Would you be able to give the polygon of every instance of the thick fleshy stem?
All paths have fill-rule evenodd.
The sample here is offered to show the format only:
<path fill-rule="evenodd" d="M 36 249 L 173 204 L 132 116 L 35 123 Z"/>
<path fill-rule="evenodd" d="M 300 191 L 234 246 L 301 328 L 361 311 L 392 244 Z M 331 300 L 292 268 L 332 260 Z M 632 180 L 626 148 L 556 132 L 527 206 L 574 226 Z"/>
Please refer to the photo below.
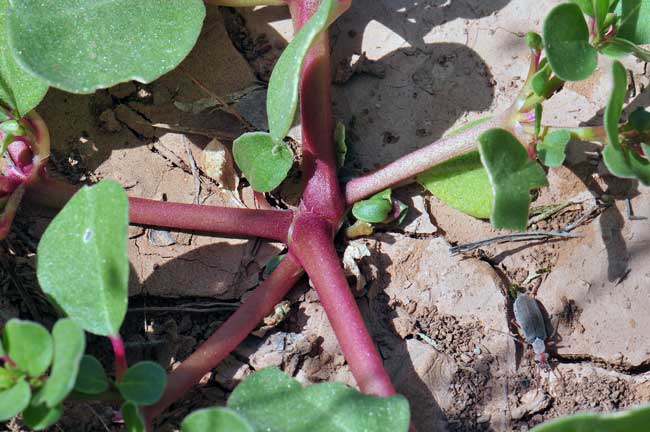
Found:
<path fill-rule="evenodd" d="M 419 174 L 434 166 L 438 165 L 473 149 L 477 146 L 478 138 L 481 134 L 491 128 L 500 127 L 511 116 L 510 111 L 458 133 L 445 137 L 427 146 L 402 157 L 387 165 L 372 172 L 356 178 L 347 183 L 345 190 L 345 197 L 347 204 L 351 205 L 360 200 L 384 189 L 413 179 Z"/>
<path fill-rule="evenodd" d="M 149 424 L 159 414 L 178 399 L 199 382 L 202 377 L 211 370 L 241 343 L 244 339 L 282 299 L 303 274 L 302 268 L 291 254 L 288 254 L 271 274 L 255 290 L 233 314 L 193 354 L 182 362 L 169 376 L 165 391 L 161 399 L 155 404 L 145 408 L 144 413 Z"/>
<path fill-rule="evenodd" d="M 110 343 L 111 342 L 114 354 L 114 363 L 116 380 L 119 381 L 122 377 L 128 368 L 126 357 L 125 349 L 122 338 L 119 334 L 109 336 Z"/>
<path fill-rule="evenodd" d="M 334 139 L 334 125 L 331 107 L 331 77 L 328 35 L 325 31 L 313 44 L 303 64 L 300 83 L 300 105 L 302 136 L 302 171 L 306 180 L 301 203 L 301 209 L 316 213 L 326 218 L 331 222 L 337 222 L 346 209 L 338 181 Z M 296 33 L 302 27 L 318 8 L 320 2 L 316 1 L 292 1 L 288 2 Z"/>
<path fill-rule="evenodd" d="M 322 218 L 314 215 L 299 215 L 294 224 L 290 249 L 297 257 L 312 281 L 347 362 L 360 389 L 365 393 L 385 397 L 395 394 L 395 390 L 369 333 L 343 272 L 332 241 L 333 227 Z"/>
<path fill-rule="evenodd" d="M 130 223 L 178 229 L 191 230 L 238 236 L 260 237 L 279 241 L 286 242 L 293 215 L 292 211 L 248 209 L 166 202 L 130 197 L 129 202 L 129 215 Z M 29 198 L 40 204 L 56 208 L 62 207 L 77 192 L 78 188 L 52 178 L 43 173 L 40 179 L 29 186 Z"/>

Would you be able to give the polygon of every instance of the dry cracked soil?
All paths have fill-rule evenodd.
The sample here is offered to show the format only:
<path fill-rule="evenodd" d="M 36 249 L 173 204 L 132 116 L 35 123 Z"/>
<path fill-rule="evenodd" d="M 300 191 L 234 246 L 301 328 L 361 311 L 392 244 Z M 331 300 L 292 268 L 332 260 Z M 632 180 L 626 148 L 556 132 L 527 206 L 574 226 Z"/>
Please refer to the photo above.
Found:
<path fill-rule="evenodd" d="M 381 229 L 366 238 L 337 241 L 341 256 L 347 248 L 358 257 L 349 281 L 397 389 L 410 399 L 414 422 L 420 431 L 524 431 L 546 420 L 577 411 L 612 411 L 650 399 L 649 285 L 650 215 L 649 188 L 611 177 L 589 143 L 575 143 L 564 166 L 549 172 L 550 187 L 537 193 L 533 207 L 564 204 L 563 210 L 535 222 L 530 230 L 549 231 L 583 219 L 571 238 L 499 243 L 452 256 L 449 248 L 501 235 L 487 223 L 459 213 L 414 184 L 395 192 L 412 210 L 401 228 Z M 235 113 L 257 128 L 265 129 L 265 82 L 293 29 L 283 8 L 234 9 L 209 7 L 201 40 L 181 66 L 151 84 L 127 83 L 89 95 L 73 95 L 52 89 L 38 109 L 50 127 L 52 138 L 51 172 L 77 185 L 108 178 L 118 180 L 131 195 L 179 202 L 254 207 L 258 204 L 245 181 L 231 172 L 215 177 L 205 164 L 205 147 L 217 138 L 229 149 L 233 138 L 244 130 Z M 531 8 L 529 0 L 355 0 L 354 5 L 331 29 L 334 113 L 347 126 L 349 145 L 346 173 L 365 172 L 435 140 L 465 122 L 506 109 L 522 84 L 528 66 L 523 34 L 540 29 L 544 14 L 560 1 L 550 0 Z M 130 228 L 131 300 L 124 331 L 129 361 L 152 359 L 172 368 L 218 327 L 259 282 L 266 262 L 282 251 L 282 244 L 134 227 Z M 260 367 L 277 366 L 306 384 L 333 379 L 355 385 L 315 293 L 306 280 L 293 289 L 285 305 L 286 319 L 269 319 L 195 389 L 162 417 L 159 431 L 177 430 L 180 420 L 193 409 L 223 403 L 238 382 Z M 35 246 L 53 213 L 25 205 L 9 238 L 0 244 L 0 319 L 20 316 L 51 324 L 55 318 L 35 281 Z M 544 111 L 553 124 L 570 126 L 600 122 L 609 87 L 608 64 L 604 61 L 590 80 L 568 85 Z M 551 339 L 553 374 L 542 374 L 532 360 L 530 349 L 512 340 L 512 288 L 532 292 L 543 307 Z M 110 405 L 71 403 L 55 431 L 122 430 Z M 632 76 L 628 108 L 650 105 L 647 64 L 628 60 Z M 296 205 L 301 190 L 298 160 L 288 181 L 268 198 L 277 207 Z M 109 365 L 110 353 L 106 340 L 91 338 L 89 350 Z M 203 102 L 217 94 L 231 101 L 230 111 Z M 18 418 L 4 425 L 6 430 L 23 430 Z M 299 128 L 290 135 L 299 143 Z M 630 218 L 627 198 L 635 216 Z"/>

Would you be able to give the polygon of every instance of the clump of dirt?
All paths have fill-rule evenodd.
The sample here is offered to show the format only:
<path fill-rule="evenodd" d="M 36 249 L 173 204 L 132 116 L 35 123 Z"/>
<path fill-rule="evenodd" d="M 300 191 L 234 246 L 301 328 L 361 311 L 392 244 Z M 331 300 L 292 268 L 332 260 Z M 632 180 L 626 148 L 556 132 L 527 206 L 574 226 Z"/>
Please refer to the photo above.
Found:
<path fill-rule="evenodd" d="M 458 318 L 452 315 L 446 315 L 438 314 L 437 309 L 434 305 L 432 308 L 425 308 L 417 318 L 417 324 L 421 332 L 430 338 L 435 349 L 451 356 L 456 360 L 466 364 L 470 363 L 471 357 L 467 354 L 474 351 L 479 345 L 484 333 L 484 328 L 481 322 L 476 320 L 461 323 Z"/>
<path fill-rule="evenodd" d="M 494 357 L 488 354 L 474 358 L 465 365 L 459 367 L 454 376 L 450 390 L 452 394 L 452 404 L 446 412 L 450 432 L 473 431 L 485 431 L 490 430 L 489 416 L 482 415 L 485 402 L 491 398 L 489 382 L 492 378 L 490 367 Z"/>
<path fill-rule="evenodd" d="M 562 377 L 564 383 L 555 387 L 560 390 L 558 395 L 552 397 L 549 408 L 544 411 L 523 419 L 519 422 L 518 427 L 526 426 L 532 427 L 547 420 L 572 413 L 583 411 L 600 412 L 607 412 L 622 409 L 632 405 L 636 402 L 636 397 L 628 382 L 620 378 L 598 375 L 578 377 L 570 371 Z"/>

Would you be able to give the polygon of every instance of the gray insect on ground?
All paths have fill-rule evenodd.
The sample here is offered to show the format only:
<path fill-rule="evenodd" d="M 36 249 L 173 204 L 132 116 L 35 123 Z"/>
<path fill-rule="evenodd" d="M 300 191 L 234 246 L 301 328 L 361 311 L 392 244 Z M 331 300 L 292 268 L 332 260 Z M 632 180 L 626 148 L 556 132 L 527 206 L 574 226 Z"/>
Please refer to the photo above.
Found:
<path fill-rule="evenodd" d="M 524 338 L 532 347 L 535 354 L 534 360 L 544 372 L 551 372 L 551 367 L 548 361 L 549 356 L 546 350 L 546 346 L 545 342 L 548 336 L 544 318 L 537 302 L 534 298 L 525 293 L 519 293 L 513 304 L 513 309 L 515 320 L 519 327 Z"/>

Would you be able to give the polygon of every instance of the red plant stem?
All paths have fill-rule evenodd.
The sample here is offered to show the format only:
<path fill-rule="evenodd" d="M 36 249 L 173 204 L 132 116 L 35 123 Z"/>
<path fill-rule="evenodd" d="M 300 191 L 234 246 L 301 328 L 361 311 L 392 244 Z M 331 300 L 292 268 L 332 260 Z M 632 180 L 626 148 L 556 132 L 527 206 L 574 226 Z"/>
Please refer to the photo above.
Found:
<path fill-rule="evenodd" d="M 156 416 L 181 397 L 190 389 L 199 382 L 201 378 L 226 357 L 273 309 L 282 299 L 303 274 L 302 268 L 291 254 L 288 254 L 266 280 L 259 285 L 251 296 L 247 298 L 237 311 L 224 322 L 210 338 L 206 341 L 189 357 L 182 362 L 168 377 L 168 382 L 162 397 L 156 404 L 145 408 L 145 414 L 149 423 Z"/>
<path fill-rule="evenodd" d="M 505 119 L 500 114 L 492 119 L 461 132 L 443 138 L 423 148 L 402 157 L 375 171 L 354 179 L 347 183 L 345 190 L 345 197 L 347 204 L 351 205 L 360 200 L 384 189 L 411 179 L 429 168 L 447 161 L 455 157 L 468 152 L 476 147 L 480 135 L 487 130 L 501 125 Z"/>
<path fill-rule="evenodd" d="M 129 218 L 131 223 L 179 229 L 200 231 L 239 236 L 261 237 L 283 242 L 287 241 L 288 233 L 293 216 L 293 211 L 247 209 L 165 202 L 138 198 L 129 198 Z M 43 174 L 40 179 L 29 187 L 29 198 L 39 203 L 58 208 L 62 207 L 79 188 L 59 181 Z"/>
<path fill-rule="evenodd" d="M 301 215 L 295 220 L 290 249 L 300 261 L 311 280 L 318 294 L 340 346 L 360 389 L 365 393 L 384 397 L 394 395 L 395 391 L 367 328 L 346 280 L 332 241 L 333 227 L 319 216 Z"/>
<path fill-rule="evenodd" d="M 293 215 L 292 211 L 268 210 L 234 208 L 163 202 L 138 198 L 129 198 L 129 217 L 131 223 L 200 231 L 207 231 L 238 236 L 246 236 L 261 237 L 279 241 L 286 242 Z"/>
<path fill-rule="evenodd" d="M 300 208 L 309 212 L 313 212 L 326 218 L 331 222 L 337 222 L 345 210 L 345 205 L 338 182 L 334 140 L 334 125 L 331 108 L 331 80 L 329 47 L 327 31 L 317 38 L 304 61 L 301 73 L 300 88 L 300 105 L 302 136 L 302 170 L 306 180 Z M 312 0 L 288 2 L 296 33 L 302 27 L 318 8 L 320 2 Z"/>
<path fill-rule="evenodd" d="M 125 348 L 121 336 L 117 334 L 108 337 L 111 342 L 114 354 L 114 364 L 115 370 L 116 380 L 119 381 L 128 368 L 126 357 Z"/>

